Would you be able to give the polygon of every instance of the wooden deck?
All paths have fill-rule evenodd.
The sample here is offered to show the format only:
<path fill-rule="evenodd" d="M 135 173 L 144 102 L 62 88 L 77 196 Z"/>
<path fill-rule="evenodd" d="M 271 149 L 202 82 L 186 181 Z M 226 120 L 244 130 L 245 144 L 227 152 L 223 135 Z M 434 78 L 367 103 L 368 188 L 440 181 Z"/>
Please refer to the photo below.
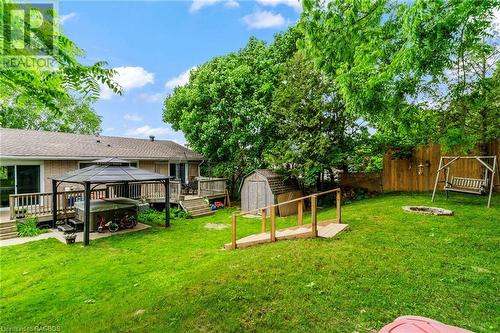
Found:
<path fill-rule="evenodd" d="M 276 240 L 284 240 L 308 238 L 313 237 L 312 232 L 312 225 L 304 225 L 302 226 L 296 226 L 276 231 Z M 348 224 L 342 224 L 335 221 L 325 221 L 318 224 L 318 237 L 323 238 L 332 238 L 348 227 Z M 263 233 L 255 234 L 236 240 L 237 248 L 242 248 L 271 242 L 271 232 L 265 232 Z M 224 249 L 232 249 L 232 243 L 228 243 L 224 245 Z"/>
<path fill-rule="evenodd" d="M 27 193 L 23 194 L 9 195 L 9 210 L 1 215 L 1 222 L 8 221 L 24 218 L 28 216 L 35 216 L 41 221 L 52 221 L 52 193 L 48 192 L 41 193 Z M 165 201 L 165 187 L 162 183 L 154 182 L 144 182 L 140 183 L 129 183 L 126 189 L 124 184 L 114 184 L 96 188 L 91 191 L 91 199 L 101 199 L 106 198 L 111 199 L 117 197 L 128 197 L 134 199 L 141 200 L 148 203 L 159 203 L 163 204 Z M 219 178 L 200 178 L 196 197 L 201 197 L 209 199 L 218 198 L 223 199 L 225 205 L 229 206 L 229 200 L 227 192 L 225 188 L 225 179 Z M 77 190 L 58 192 L 57 197 L 58 217 L 63 218 L 74 217 L 75 211 L 74 206 L 75 202 L 82 200 L 84 193 L 82 189 Z M 181 182 L 177 180 L 171 180 L 169 184 L 169 196 L 171 204 L 178 204 L 189 196 L 193 197 L 196 195 L 185 195 Z"/>

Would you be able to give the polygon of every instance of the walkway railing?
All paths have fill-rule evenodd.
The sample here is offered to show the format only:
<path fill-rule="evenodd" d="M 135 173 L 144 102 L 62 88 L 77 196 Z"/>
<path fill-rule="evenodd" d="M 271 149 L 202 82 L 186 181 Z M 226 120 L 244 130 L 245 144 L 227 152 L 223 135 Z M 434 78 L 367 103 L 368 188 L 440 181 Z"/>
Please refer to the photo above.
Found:
<path fill-rule="evenodd" d="M 257 213 L 261 210 L 261 232 L 265 234 L 267 227 L 267 209 L 270 209 L 270 242 L 276 242 L 276 208 L 284 205 L 288 205 L 291 203 L 298 203 L 297 226 L 303 226 L 303 216 L 305 200 L 309 199 L 311 206 L 311 237 L 318 237 L 317 204 L 317 197 L 333 193 L 336 193 L 335 200 L 336 198 L 336 218 L 328 222 L 337 223 L 341 223 L 341 188 L 336 189 L 330 190 L 294 199 L 284 202 L 248 211 L 236 212 L 232 214 L 232 249 L 237 249 L 237 238 L 236 234 L 237 230 L 237 218 L 244 215 Z"/>

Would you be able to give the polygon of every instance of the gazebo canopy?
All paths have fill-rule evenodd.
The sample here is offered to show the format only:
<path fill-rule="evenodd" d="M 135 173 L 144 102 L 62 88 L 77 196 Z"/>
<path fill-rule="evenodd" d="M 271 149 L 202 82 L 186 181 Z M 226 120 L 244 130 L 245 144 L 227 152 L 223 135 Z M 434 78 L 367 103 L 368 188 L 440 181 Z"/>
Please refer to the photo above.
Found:
<path fill-rule="evenodd" d="M 107 158 L 93 161 L 91 166 L 77 170 L 52 178 L 52 199 L 53 221 L 53 227 L 55 227 L 58 216 L 57 201 L 57 191 L 58 183 L 64 182 L 81 184 L 85 186 L 84 197 L 84 238 L 83 242 L 84 246 L 89 245 L 89 230 L 91 191 L 91 184 L 125 183 L 126 192 L 128 193 L 128 188 L 127 183 L 136 182 L 156 181 L 164 183 L 165 189 L 165 227 L 170 227 L 170 210 L 169 187 L 169 180 L 171 177 L 130 166 L 130 162 L 116 158 Z"/>
<path fill-rule="evenodd" d="M 72 171 L 56 177 L 51 178 L 59 182 L 78 183 L 82 184 L 88 182 L 94 184 L 119 183 L 130 182 L 159 181 L 163 181 L 172 178 L 167 176 L 130 166 L 128 161 L 115 158 L 107 158 L 93 161 L 95 164 L 88 167 Z"/>

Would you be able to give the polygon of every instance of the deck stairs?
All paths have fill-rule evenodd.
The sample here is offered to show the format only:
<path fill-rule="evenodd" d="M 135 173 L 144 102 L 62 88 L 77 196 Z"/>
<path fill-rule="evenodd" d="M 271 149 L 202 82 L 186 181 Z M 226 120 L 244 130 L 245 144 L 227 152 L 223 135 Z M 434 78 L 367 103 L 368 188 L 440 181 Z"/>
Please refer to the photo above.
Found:
<path fill-rule="evenodd" d="M 17 229 L 16 222 L 14 221 L 7 221 L 9 222 L 4 222 L 0 223 L 0 240 L 8 239 L 17 237 Z"/>
<path fill-rule="evenodd" d="M 209 201 L 204 198 L 195 196 L 189 196 L 180 201 L 180 205 L 183 210 L 189 213 L 193 217 L 198 217 L 211 215 L 215 212 L 210 209 Z"/>

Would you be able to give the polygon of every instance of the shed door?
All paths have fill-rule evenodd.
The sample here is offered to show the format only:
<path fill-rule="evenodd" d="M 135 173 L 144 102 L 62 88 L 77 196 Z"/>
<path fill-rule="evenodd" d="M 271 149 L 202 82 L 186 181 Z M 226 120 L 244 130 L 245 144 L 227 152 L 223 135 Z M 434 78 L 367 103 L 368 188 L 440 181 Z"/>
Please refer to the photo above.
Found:
<path fill-rule="evenodd" d="M 266 199 L 266 183 L 263 181 L 249 181 L 248 192 L 248 206 L 249 210 L 252 210 L 267 206 Z"/>

